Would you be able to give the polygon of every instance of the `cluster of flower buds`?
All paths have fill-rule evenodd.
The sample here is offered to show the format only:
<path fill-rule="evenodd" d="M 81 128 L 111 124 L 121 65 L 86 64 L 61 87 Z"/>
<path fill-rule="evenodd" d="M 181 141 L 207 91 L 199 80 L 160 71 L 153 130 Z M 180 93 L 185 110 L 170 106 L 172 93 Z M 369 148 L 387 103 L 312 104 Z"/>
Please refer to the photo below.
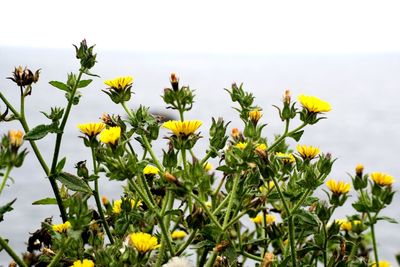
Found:
<path fill-rule="evenodd" d="M 76 58 L 79 59 L 80 59 L 81 68 L 84 70 L 88 70 L 92 68 L 95 65 L 96 61 L 96 54 L 93 54 L 93 50 L 94 46 L 88 47 L 86 40 L 83 40 L 80 44 L 79 49 L 75 44 L 74 46 L 76 50 Z"/>
<path fill-rule="evenodd" d="M 165 88 L 164 91 L 163 99 L 168 106 L 167 108 L 178 110 L 181 114 L 185 111 L 189 111 L 192 107 L 194 101 L 194 97 L 193 90 L 186 86 L 179 87 L 179 79 L 174 72 L 170 76 L 171 88 Z"/>

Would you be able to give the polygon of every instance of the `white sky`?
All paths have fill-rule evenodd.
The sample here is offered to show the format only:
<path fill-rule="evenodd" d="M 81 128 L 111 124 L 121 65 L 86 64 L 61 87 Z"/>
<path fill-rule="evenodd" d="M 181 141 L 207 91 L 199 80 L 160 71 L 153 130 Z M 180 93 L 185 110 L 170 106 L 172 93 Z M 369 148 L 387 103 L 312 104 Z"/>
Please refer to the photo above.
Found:
<path fill-rule="evenodd" d="M 0 0 L 0 46 L 68 47 L 84 38 L 91 44 L 96 43 L 98 48 L 123 50 L 146 51 L 237 53 L 339 53 L 400 52 L 400 1 L 338 0 L 333 1 L 313 0 L 238 1 L 234 0 L 166 0 L 154 1 L 148 0 L 134 1 L 112 0 L 106 1 L 80 0 L 17 0 Z"/>

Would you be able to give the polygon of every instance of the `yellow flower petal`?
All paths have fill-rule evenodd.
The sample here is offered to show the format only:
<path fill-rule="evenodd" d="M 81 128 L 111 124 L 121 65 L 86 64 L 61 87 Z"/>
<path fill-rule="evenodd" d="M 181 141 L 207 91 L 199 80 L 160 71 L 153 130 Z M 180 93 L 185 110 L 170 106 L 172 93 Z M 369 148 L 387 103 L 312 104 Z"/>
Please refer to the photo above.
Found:
<path fill-rule="evenodd" d="M 162 126 L 172 131 L 174 135 L 184 137 L 186 137 L 194 133 L 202 124 L 203 123 L 199 120 L 181 121 L 172 120 L 165 122 Z"/>
<path fill-rule="evenodd" d="M 123 77 L 118 77 L 114 79 L 105 81 L 103 82 L 111 88 L 118 91 L 120 90 L 124 90 L 131 86 L 133 81 L 133 77 L 131 76 L 127 76 Z"/>
<path fill-rule="evenodd" d="M 111 127 L 102 131 L 99 137 L 100 141 L 106 144 L 110 144 L 115 145 L 117 141 L 120 137 L 121 133 L 121 128 L 117 126 L 115 127 Z"/>
<path fill-rule="evenodd" d="M 315 113 L 329 112 L 331 109 L 331 107 L 329 103 L 318 98 L 314 96 L 311 96 L 301 95 L 297 97 L 302 106 L 310 112 Z"/>
<path fill-rule="evenodd" d="M 139 233 L 134 233 L 130 234 L 130 244 L 138 250 L 138 252 L 143 254 L 158 247 L 158 242 L 156 237 L 152 236 L 148 233 L 138 232 Z"/>
<path fill-rule="evenodd" d="M 100 122 L 97 123 L 92 123 L 78 124 L 78 128 L 79 128 L 81 132 L 90 137 L 96 136 L 98 134 L 107 126 L 104 123 Z"/>

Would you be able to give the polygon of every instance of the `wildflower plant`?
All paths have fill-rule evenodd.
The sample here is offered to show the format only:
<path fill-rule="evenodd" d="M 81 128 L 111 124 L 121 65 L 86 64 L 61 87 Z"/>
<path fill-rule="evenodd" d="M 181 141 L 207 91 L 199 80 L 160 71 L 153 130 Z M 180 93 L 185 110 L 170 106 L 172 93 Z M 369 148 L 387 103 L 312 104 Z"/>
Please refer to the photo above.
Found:
<path fill-rule="evenodd" d="M 395 221 L 390 218 L 380 216 L 380 212 L 392 202 L 394 177 L 378 172 L 364 175 L 362 166 L 358 165 L 351 183 L 329 177 L 335 158 L 314 144 L 300 143 L 304 130 L 324 119 L 331 108 L 329 103 L 314 96 L 300 95 L 297 103 L 292 100 L 290 91 L 285 91 L 281 105 L 275 106 L 284 126 L 284 131 L 273 139 L 266 137 L 266 122 L 272 114 L 263 114 L 261 107 L 256 105 L 254 95 L 245 91 L 242 85 L 233 84 L 227 91 L 243 124 L 229 133 L 229 123 L 222 118 L 211 118 L 211 129 L 206 129 L 202 121 L 184 119 L 194 104 L 194 91 L 188 86 L 180 86 L 177 74 L 170 74 L 170 88 L 164 89 L 162 97 L 167 107 L 177 112 L 178 120 L 163 121 L 150 113 L 148 107 L 140 106 L 134 110 L 130 107 L 135 88 L 133 77 L 129 76 L 106 80 L 103 90 L 116 105 L 120 105 L 124 114 L 103 114 L 100 121 L 80 124 L 76 127 L 77 134 L 91 154 L 91 159 L 67 159 L 61 157 L 63 135 L 67 122 L 73 106 L 79 104 L 79 89 L 89 86 L 95 74 L 90 71 L 96 62 L 95 48 L 82 41 L 79 47 L 75 46 L 80 66 L 77 74 L 69 73 L 66 82 L 53 81 L 49 83 L 64 93 L 67 100 L 65 107 L 52 107 L 48 113 L 42 112 L 51 122 L 30 128 L 25 113 L 25 103 L 39 77 L 39 71 L 33 72 L 26 68 L 17 67 L 10 78 L 20 89 L 19 109 L 0 91 L 0 97 L 7 109 L 1 116 L 1 124 L 14 120 L 19 121 L 23 130 L 11 130 L 1 139 L 0 154 L 1 193 L 10 177 L 11 170 L 22 165 L 28 150 L 20 146 L 29 145 L 50 183 L 54 196 L 39 200 L 32 204 L 57 205 L 63 223 L 58 224 L 47 218 L 28 240 L 28 250 L 21 259 L 1 236 L 0 245 L 19 266 L 188 266 L 195 262 L 196 266 L 242 266 L 246 261 L 255 266 L 385 266 L 387 262 L 380 260 L 376 240 L 375 227 L 380 220 Z M 117 180 L 125 183 L 119 199 L 109 200 L 106 196 L 100 197 L 99 179 Z M 53 155 L 49 163 L 43 157 L 37 141 L 51 134 L 56 136 Z M 349 194 L 358 195 L 353 205 L 355 213 L 341 219 L 335 219 L 334 212 L 349 201 Z M 196 155 L 194 148 L 202 141 L 201 131 L 210 133 L 207 148 L 202 154 Z M 11 211 L 15 199 L 7 203 L 0 203 L 0 222 L 6 213 Z M 320 187 L 327 193 L 326 199 L 318 199 L 313 193 Z M 76 174 L 64 171 L 66 164 L 75 164 Z M 164 147 L 157 147 L 153 142 L 159 139 L 166 139 Z M 286 139 L 292 139 L 298 144 L 293 148 L 288 145 Z M 219 164 L 214 167 L 210 164 L 210 158 Z M 166 131 L 164 136 L 159 135 L 162 128 Z M 373 256 L 368 255 L 372 247 Z"/>

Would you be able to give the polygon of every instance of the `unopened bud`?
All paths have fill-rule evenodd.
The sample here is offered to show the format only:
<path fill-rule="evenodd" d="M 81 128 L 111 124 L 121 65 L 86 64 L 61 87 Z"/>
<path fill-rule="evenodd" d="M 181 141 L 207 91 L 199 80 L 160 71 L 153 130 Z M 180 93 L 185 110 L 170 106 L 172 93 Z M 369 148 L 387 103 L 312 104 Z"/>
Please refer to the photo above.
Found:
<path fill-rule="evenodd" d="M 8 137 L 10 144 L 12 148 L 17 149 L 22 145 L 23 139 L 23 132 L 19 130 L 10 130 L 8 133 Z"/>
<path fill-rule="evenodd" d="M 17 267 L 18 266 L 16 262 L 15 261 L 11 261 L 8 266 L 11 267 Z"/>
<path fill-rule="evenodd" d="M 249 118 L 252 122 L 252 123 L 256 125 L 261 117 L 262 115 L 261 111 L 257 109 L 255 109 L 249 112 Z"/>
<path fill-rule="evenodd" d="M 101 201 L 102 199 L 102 204 L 105 206 L 109 204 L 109 200 L 108 199 L 106 196 L 102 196 Z"/>
<path fill-rule="evenodd" d="M 179 79 L 176 75 L 175 73 L 171 73 L 170 78 L 170 80 L 172 88 L 174 91 L 178 91 L 179 89 Z"/>
<path fill-rule="evenodd" d="M 358 177 L 362 177 L 363 173 L 364 167 L 362 164 L 358 164 L 355 169 L 356 173 L 356 174 Z"/>
<path fill-rule="evenodd" d="M 283 102 L 286 104 L 290 104 L 291 100 L 291 94 L 290 90 L 286 90 L 284 96 Z"/>

